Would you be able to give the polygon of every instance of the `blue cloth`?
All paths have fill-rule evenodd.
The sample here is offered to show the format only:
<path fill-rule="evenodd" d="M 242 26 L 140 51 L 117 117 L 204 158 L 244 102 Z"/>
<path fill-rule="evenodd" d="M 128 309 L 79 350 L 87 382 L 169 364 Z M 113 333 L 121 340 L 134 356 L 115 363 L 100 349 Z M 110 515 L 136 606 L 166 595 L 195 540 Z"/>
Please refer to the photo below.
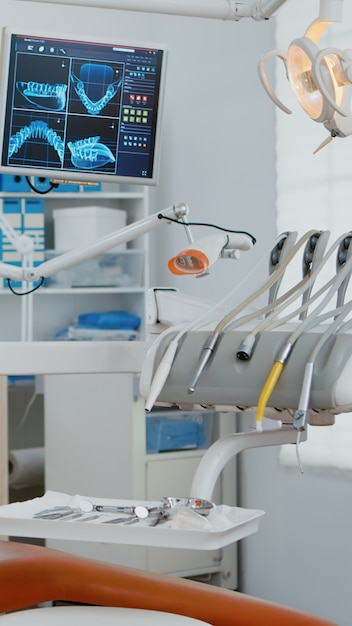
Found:
<path fill-rule="evenodd" d="M 77 319 L 77 327 L 86 327 L 102 329 L 113 329 L 136 330 L 140 327 L 141 322 L 141 318 L 128 312 L 118 310 L 120 311 L 98 312 L 84 313 L 79 315 Z"/>

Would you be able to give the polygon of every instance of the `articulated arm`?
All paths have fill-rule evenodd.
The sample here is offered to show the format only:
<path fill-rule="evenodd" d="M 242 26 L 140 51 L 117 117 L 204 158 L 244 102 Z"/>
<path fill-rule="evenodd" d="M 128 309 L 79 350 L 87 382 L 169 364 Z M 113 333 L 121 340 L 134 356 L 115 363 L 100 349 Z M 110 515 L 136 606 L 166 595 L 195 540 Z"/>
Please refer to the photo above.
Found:
<path fill-rule="evenodd" d="M 176 15 L 191 17 L 198 17 L 237 21 L 243 18 L 249 17 L 257 20 L 266 20 L 273 16 L 277 9 L 287 1 L 285 0 L 260 0 L 248 4 L 231 0 L 35 0 L 39 2 L 103 8 L 149 13 L 154 13 Z"/>

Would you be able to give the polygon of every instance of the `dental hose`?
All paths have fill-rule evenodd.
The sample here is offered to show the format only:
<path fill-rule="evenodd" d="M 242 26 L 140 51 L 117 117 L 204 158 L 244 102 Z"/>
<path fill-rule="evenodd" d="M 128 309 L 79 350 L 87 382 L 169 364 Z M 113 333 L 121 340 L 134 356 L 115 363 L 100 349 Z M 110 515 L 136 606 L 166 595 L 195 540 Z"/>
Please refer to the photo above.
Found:
<path fill-rule="evenodd" d="M 282 263 L 260 287 L 254 292 L 222 318 L 210 335 L 204 347 L 196 368 L 194 376 L 188 388 L 188 393 L 193 393 L 203 371 L 216 350 L 217 345 L 225 329 L 232 321 L 236 316 L 275 284 L 285 271 L 288 265 L 305 242 L 316 233 L 316 230 L 311 230 L 304 234 L 287 255 L 285 259 Z"/>
<path fill-rule="evenodd" d="M 193 378 L 188 388 L 188 393 L 193 393 L 201 375 L 216 349 L 219 340 L 224 329 L 232 322 L 233 318 L 278 281 L 284 273 L 288 264 L 303 245 L 317 231 L 313 230 L 304 234 L 287 255 L 282 263 L 256 292 L 247 298 L 225 316 L 222 319 L 211 333 L 204 347 Z M 231 297 L 247 283 L 251 275 L 261 267 L 264 259 L 262 257 L 259 261 L 234 289 L 229 292 L 218 304 L 207 311 L 195 321 L 190 323 L 180 331 L 167 348 L 157 368 L 150 385 L 148 394 L 145 404 L 145 409 L 148 413 L 155 403 L 165 383 L 173 363 L 179 343 L 184 335 L 195 327 L 199 326 L 204 322 Z M 272 311 L 273 303 L 270 303 L 259 312 L 245 316 L 234 324 L 239 325 L 256 317 L 260 313 Z M 280 298 L 277 302 L 284 301 L 301 286 L 308 286 L 308 275 L 300 283 Z M 276 240 L 275 245 L 281 241 L 282 234 Z M 272 248 L 265 256 L 271 254 Z"/>
<path fill-rule="evenodd" d="M 298 298 L 312 288 L 317 276 L 336 249 L 346 237 L 346 233 L 336 240 L 325 255 L 309 274 L 306 274 L 304 278 L 296 285 L 275 301 L 275 308 L 273 311 L 273 303 L 260 310 L 257 315 L 269 313 L 243 340 L 237 352 L 237 357 L 241 360 L 248 360 L 251 358 L 256 340 L 258 335 L 265 330 L 270 330 L 289 321 L 295 316 L 305 314 L 310 305 L 328 289 L 337 280 L 335 275 L 314 295 L 305 299 L 300 307 L 283 318 L 275 319 L 284 309 Z M 237 327 L 232 325 L 230 329 Z M 307 317 L 305 315 L 301 319 Z M 245 322 L 249 321 L 246 318 Z"/>
<path fill-rule="evenodd" d="M 287 256 L 283 262 L 271 275 L 258 290 L 249 296 L 241 303 L 226 315 L 223 318 L 216 327 L 214 332 L 222 332 L 228 324 L 232 321 L 234 317 L 260 296 L 273 286 L 285 271 L 288 265 L 302 246 L 316 231 L 310 231 L 303 235 Z"/>
<path fill-rule="evenodd" d="M 308 285 L 315 280 L 316 275 L 312 276 L 308 281 L 306 276 L 297 287 L 300 287 L 295 294 L 290 298 L 282 303 L 279 298 L 276 302 L 282 305 L 276 309 L 276 311 L 266 317 L 256 328 L 251 331 L 250 336 L 253 336 L 254 340 L 256 339 L 257 335 L 264 331 L 273 330 L 273 329 L 290 321 L 294 317 L 306 311 L 312 303 L 316 300 L 330 287 L 335 283 L 336 277 L 334 276 L 313 295 L 296 309 L 283 318 L 276 319 L 278 314 L 288 305 L 290 304 L 302 294 L 306 285 Z M 332 312 L 329 316 L 330 318 L 333 314 Z"/>
<path fill-rule="evenodd" d="M 224 306 L 229 299 L 247 283 L 251 275 L 262 266 L 264 259 L 271 253 L 271 249 L 262 257 L 259 260 L 240 282 L 218 303 L 195 320 L 189 323 L 180 330 L 170 344 L 163 355 L 150 384 L 145 406 L 145 411 L 149 412 L 153 407 L 165 383 L 172 366 L 177 350 L 179 344 L 183 336 L 192 329 L 205 323 L 209 320 L 211 315 Z M 275 246 L 282 239 L 281 235 L 277 239 Z M 156 350 L 157 339 L 152 349 Z"/>
<path fill-rule="evenodd" d="M 352 300 L 343 306 L 341 310 L 336 316 L 333 323 L 329 327 L 320 337 L 310 354 L 305 367 L 304 375 L 301 393 L 298 406 L 294 416 L 294 426 L 299 432 L 306 429 L 309 406 L 309 401 L 314 370 L 314 364 L 319 353 L 328 339 L 337 331 L 341 329 L 342 323 L 345 318 L 352 310 Z"/>
<path fill-rule="evenodd" d="M 256 430 L 261 431 L 264 414 L 267 403 L 279 379 L 290 354 L 296 342 L 306 329 L 313 327 L 319 318 L 319 314 L 324 308 L 329 301 L 336 292 L 343 281 L 351 270 L 352 262 L 352 257 L 332 280 L 334 281 L 328 281 L 333 283 L 329 291 L 310 316 L 303 321 L 290 336 L 281 351 L 280 355 L 275 361 L 264 385 L 258 401 L 256 420 Z M 339 316 L 340 324 L 342 318 Z M 333 323 L 332 328 L 336 327 Z"/>
<path fill-rule="evenodd" d="M 159 394 L 165 383 L 173 363 L 178 346 L 178 341 L 175 339 L 170 342 L 167 348 L 158 367 L 151 383 L 147 399 L 145 403 L 145 411 L 149 413 L 152 409 Z"/>
<path fill-rule="evenodd" d="M 260 397 L 258 401 L 256 417 L 256 431 L 262 432 L 262 424 L 266 407 L 269 399 L 272 394 L 281 375 L 287 360 L 293 348 L 293 344 L 286 343 L 287 352 L 277 359 L 274 363 L 267 379 L 263 387 Z M 295 414 L 295 427 L 297 428 L 298 420 L 303 418 L 302 412 L 306 420 L 308 410 L 307 406 L 313 374 L 313 363 L 316 357 L 316 354 L 323 345 L 318 345 L 322 341 L 322 337 L 315 348 L 316 352 L 313 352 L 306 364 L 302 389 L 299 402 L 299 406 Z M 307 326 L 306 330 L 319 324 L 337 314 L 336 308 L 319 317 L 315 320 L 311 320 L 311 324 Z M 341 323 L 340 315 L 343 311 L 338 309 L 339 322 L 330 326 L 324 337 L 323 342 L 332 334 Z"/>

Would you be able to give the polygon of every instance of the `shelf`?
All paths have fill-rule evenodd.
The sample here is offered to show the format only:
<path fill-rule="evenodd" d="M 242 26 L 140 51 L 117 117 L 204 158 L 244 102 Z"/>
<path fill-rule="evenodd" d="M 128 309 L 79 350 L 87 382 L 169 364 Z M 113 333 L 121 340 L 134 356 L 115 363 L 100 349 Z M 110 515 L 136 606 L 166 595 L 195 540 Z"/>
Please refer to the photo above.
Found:
<path fill-rule="evenodd" d="M 46 279 L 44 284 L 29 298 L 13 298 L 5 280 L 0 281 L 1 315 L 2 330 L 0 341 L 16 341 L 20 340 L 51 341 L 58 331 L 72 324 L 79 314 L 95 310 L 125 310 L 141 318 L 140 336 L 144 338 L 146 333 L 146 296 L 149 283 L 149 241 L 146 233 L 132 241 L 124 248 L 114 251 L 107 265 L 103 254 L 57 273 L 51 278 Z M 85 190 L 83 185 L 76 191 L 52 191 L 46 194 L 38 194 L 31 190 L 25 191 L 16 188 L 12 191 L 0 191 L 0 202 L 3 210 L 7 211 L 5 203 L 13 201 L 16 215 L 24 216 L 22 227 L 30 228 L 25 220 L 28 200 L 40 200 L 40 226 L 37 237 L 40 244 L 35 259 L 38 264 L 44 263 L 44 246 L 49 261 L 52 257 L 47 253 L 55 248 L 55 226 L 54 211 L 58 209 L 86 207 L 93 205 L 105 206 L 110 210 L 124 211 L 126 215 L 126 225 L 145 219 L 149 213 L 148 191 L 145 186 L 126 185 L 122 186 L 112 184 L 90 191 Z M 74 248 L 83 245 L 78 235 L 76 244 L 71 243 Z M 96 239 L 102 237 L 100 230 L 96 229 Z M 12 263 L 12 257 L 3 258 L 4 262 Z"/>
<path fill-rule="evenodd" d="M 174 515 L 155 526 L 150 526 L 148 520 L 140 520 L 132 525 L 109 523 L 118 517 L 116 513 L 101 513 L 97 516 L 90 513 L 71 520 L 45 519 L 33 519 L 33 515 L 56 506 L 68 506 L 77 511 L 80 501 L 88 499 L 98 505 L 133 506 L 140 504 L 148 507 L 157 506 L 161 503 L 154 501 L 117 500 L 76 495 L 72 496 L 58 492 L 48 491 L 43 497 L 0 507 L 0 534 L 14 536 L 110 543 L 198 550 L 217 550 L 257 532 L 264 511 L 231 507 L 224 505 L 216 506 L 207 518 L 188 510 L 174 511 Z"/>
<path fill-rule="evenodd" d="M 171 459 L 169 458 L 176 459 L 201 458 L 204 455 L 205 449 L 198 448 L 196 449 L 183 450 L 175 451 L 176 450 L 169 451 L 165 451 L 157 453 L 146 453 L 146 462 L 152 462 L 156 461 L 161 462 Z"/>
<path fill-rule="evenodd" d="M 143 287 L 132 287 L 128 288 L 122 287 L 80 287 L 58 288 L 44 287 L 32 293 L 37 296 L 43 296 L 68 295 L 73 296 L 77 295 L 94 294 L 98 295 L 111 294 L 144 294 L 145 290 Z M 0 291 L 0 295 L 14 295 L 6 288 L 2 288 Z"/>
<path fill-rule="evenodd" d="M 47 194 L 38 194 L 34 192 L 19 192 L 0 192 L 0 199 L 7 198 L 34 198 L 41 198 L 47 200 L 58 200 L 73 199 L 77 200 L 79 198 L 80 202 L 87 198 L 92 199 L 118 199 L 135 200 L 144 199 L 144 195 L 143 192 L 118 192 L 120 191 L 110 192 L 99 191 L 91 192 L 51 192 Z"/>
<path fill-rule="evenodd" d="M 87 373 L 140 373 L 149 346 L 148 342 L 138 341 L 131 342 L 113 341 L 98 342 L 86 341 L 65 341 L 17 342 L 0 342 L 0 375 L 72 374 Z"/>

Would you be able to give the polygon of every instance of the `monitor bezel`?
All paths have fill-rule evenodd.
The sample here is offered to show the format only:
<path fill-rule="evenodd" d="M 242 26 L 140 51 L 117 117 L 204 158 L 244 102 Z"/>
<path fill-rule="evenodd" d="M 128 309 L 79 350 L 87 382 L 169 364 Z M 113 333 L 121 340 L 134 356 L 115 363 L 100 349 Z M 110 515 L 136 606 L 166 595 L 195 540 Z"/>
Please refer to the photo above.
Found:
<path fill-rule="evenodd" d="M 8 174 L 32 177 L 44 177 L 53 181 L 66 182 L 70 183 L 74 182 L 84 185 L 90 183 L 106 183 L 134 185 L 157 185 L 159 176 L 161 140 L 165 94 L 166 71 L 168 52 L 166 45 L 148 41 L 135 41 L 118 38 L 85 37 L 71 34 L 66 36 L 48 32 L 44 35 L 42 31 L 35 29 L 27 29 L 11 27 L 3 27 L 1 35 L 0 88 L 2 95 L 0 99 L 0 174 Z M 107 174 L 99 172 L 90 173 L 80 170 L 76 171 L 72 170 L 5 165 L 2 162 L 4 147 L 4 133 L 9 84 L 11 41 L 13 35 L 28 37 L 66 41 L 79 42 L 86 44 L 129 47 L 133 48 L 157 50 L 162 52 L 162 57 L 158 98 L 157 116 L 155 126 L 155 137 L 152 175 L 148 177 L 140 177 L 115 174 Z"/>

